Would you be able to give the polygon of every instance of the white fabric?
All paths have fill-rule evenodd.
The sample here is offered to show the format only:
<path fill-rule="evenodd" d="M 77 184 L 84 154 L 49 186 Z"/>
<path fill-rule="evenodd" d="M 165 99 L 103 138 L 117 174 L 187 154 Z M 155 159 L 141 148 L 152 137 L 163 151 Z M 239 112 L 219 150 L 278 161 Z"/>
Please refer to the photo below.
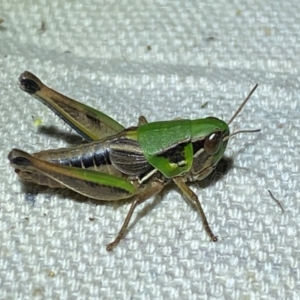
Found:
<path fill-rule="evenodd" d="M 199 1 L 107 1 L 103 0 L 61 1 L 0 0 L 0 19 L 5 20 L 0 26 L 1 163 L 0 234 L 0 299 L 300 299 L 299 246 L 299 219 L 300 111 L 299 50 L 300 32 L 299 1 L 218 1 L 203 3 Z M 251 88 L 258 82 L 259 87 L 232 126 L 233 130 L 262 128 L 261 133 L 242 134 L 231 140 L 226 154 L 234 160 L 231 170 L 210 184 L 192 186 L 201 201 L 212 229 L 219 238 L 217 243 L 210 242 L 202 227 L 199 215 L 176 189 L 170 188 L 137 209 L 127 235 L 111 254 L 104 248 L 116 235 L 127 213 L 129 203 L 119 206 L 109 205 L 105 202 L 95 205 L 77 201 L 66 192 L 53 194 L 52 190 L 42 190 L 34 186 L 30 191 L 39 192 L 35 198 L 26 192 L 8 163 L 7 154 L 14 147 L 32 152 L 44 149 L 68 146 L 66 139 L 71 130 L 45 107 L 18 88 L 17 78 L 25 70 L 31 71 L 54 89 L 90 105 L 110 115 L 126 126 L 136 125 L 139 114 L 145 115 L 149 121 L 182 118 L 200 118 L 210 115 L 229 120 Z M 44 127 L 52 129 L 49 134 L 40 132 L 36 123 L 40 118 Z M 285 212 L 269 196 L 268 189 L 280 200 Z"/>

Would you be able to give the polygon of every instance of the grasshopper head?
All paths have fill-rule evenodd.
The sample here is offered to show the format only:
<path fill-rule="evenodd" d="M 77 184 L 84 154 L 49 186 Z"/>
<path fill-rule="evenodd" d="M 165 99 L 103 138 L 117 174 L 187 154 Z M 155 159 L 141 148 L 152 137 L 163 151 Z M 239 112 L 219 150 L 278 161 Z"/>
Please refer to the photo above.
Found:
<path fill-rule="evenodd" d="M 257 87 L 257 83 L 228 122 L 228 123 L 214 117 L 210 117 L 203 119 L 199 119 L 191 121 L 191 140 L 193 148 L 193 162 L 191 172 L 194 176 L 193 179 L 197 179 L 200 180 L 206 177 L 214 168 L 223 156 L 227 146 L 229 138 L 234 135 L 241 133 L 257 132 L 261 130 L 241 130 L 230 134 L 229 130 L 229 126 L 240 112 L 251 96 Z"/>
<path fill-rule="evenodd" d="M 209 117 L 204 119 L 193 120 L 191 128 L 192 134 L 192 140 L 194 151 L 194 156 L 196 157 L 201 154 L 205 152 L 207 158 L 209 158 L 210 164 L 211 166 L 215 166 L 223 156 L 227 146 L 229 134 L 229 128 L 227 124 L 223 121 L 217 118 L 213 117 Z"/>

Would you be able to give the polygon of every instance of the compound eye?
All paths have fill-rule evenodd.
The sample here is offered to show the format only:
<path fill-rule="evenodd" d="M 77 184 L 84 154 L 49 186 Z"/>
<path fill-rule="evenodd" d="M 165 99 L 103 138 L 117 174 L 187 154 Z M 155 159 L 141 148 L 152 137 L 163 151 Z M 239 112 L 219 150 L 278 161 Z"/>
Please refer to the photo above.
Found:
<path fill-rule="evenodd" d="M 222 141 L 222 132 L 220 131 L 218 131 L 211 134 L 205 138 L 204 147 L 205 151 L 210 155 L 215 155 L 213 154 L 217 153 L 220 148 Z"/>

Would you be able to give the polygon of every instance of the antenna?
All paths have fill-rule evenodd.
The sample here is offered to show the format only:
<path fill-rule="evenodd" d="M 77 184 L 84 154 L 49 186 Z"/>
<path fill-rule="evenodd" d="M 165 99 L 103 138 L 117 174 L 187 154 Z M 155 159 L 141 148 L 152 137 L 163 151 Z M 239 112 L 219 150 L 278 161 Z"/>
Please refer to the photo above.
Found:
<path fill-rule="evenodd" d="M 228 125 L 233 121 L 240 112 L 244 106 L 250 98 L 253 93 L 256 89 L 258 85 L 257 83 L 252 89 L 248 95 L 244 100 L 238 109 L 231 118 L 228 123 Z"/>

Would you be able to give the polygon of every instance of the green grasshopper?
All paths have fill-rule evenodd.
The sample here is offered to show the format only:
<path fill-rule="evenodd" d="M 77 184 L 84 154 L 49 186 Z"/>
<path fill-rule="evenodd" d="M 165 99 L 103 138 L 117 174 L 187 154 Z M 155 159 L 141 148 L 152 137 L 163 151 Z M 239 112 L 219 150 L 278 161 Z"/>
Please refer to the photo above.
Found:
<path fill-rule="evenodd" d="M 88 143 L 68 148 L 42 151 L 31 155 L 19 149 L 13 149 L 8 156 L 10 163 L 22 180 L 55 188 L 68 188 L 87 197 L 99 200 L 115 201 L 129 198 L 133 198 L 131 206 L 123 224 L 114 241 L 107 245 L 106 249 L 110 251 L 120 242 L 126 231 L 135 208 L 144 201 L 160 192 L 167 184 L 174 182 L 187 198 L 196 205 L 202 219 L 203 225 L 211 240 L 216 242 L 217 238 L 211 230 L 201 205 L 196 194 L 190 189 L 187 183 L 202 180 L 212 172 L 224 154 L 229 138 L 234 135 L 243 132 L 255 132 L 260 130 L 244 130 L 230 134 L 228 125 L 235 119 L 258 85 L 256 84 L 239 108 L 227 124 L 222 120 L 212 117 L 193 120 L 183 119 L 148 123 L 145 117 L 141 116 L 137 126 L 126 129 L 116 121 L 95 109 L 67 97 L 51 89 L 45 85 L 34 75 L 26 71 L 19 78 L 20 88 L 46 105 L 56 114 L 80 134 Z"/>

